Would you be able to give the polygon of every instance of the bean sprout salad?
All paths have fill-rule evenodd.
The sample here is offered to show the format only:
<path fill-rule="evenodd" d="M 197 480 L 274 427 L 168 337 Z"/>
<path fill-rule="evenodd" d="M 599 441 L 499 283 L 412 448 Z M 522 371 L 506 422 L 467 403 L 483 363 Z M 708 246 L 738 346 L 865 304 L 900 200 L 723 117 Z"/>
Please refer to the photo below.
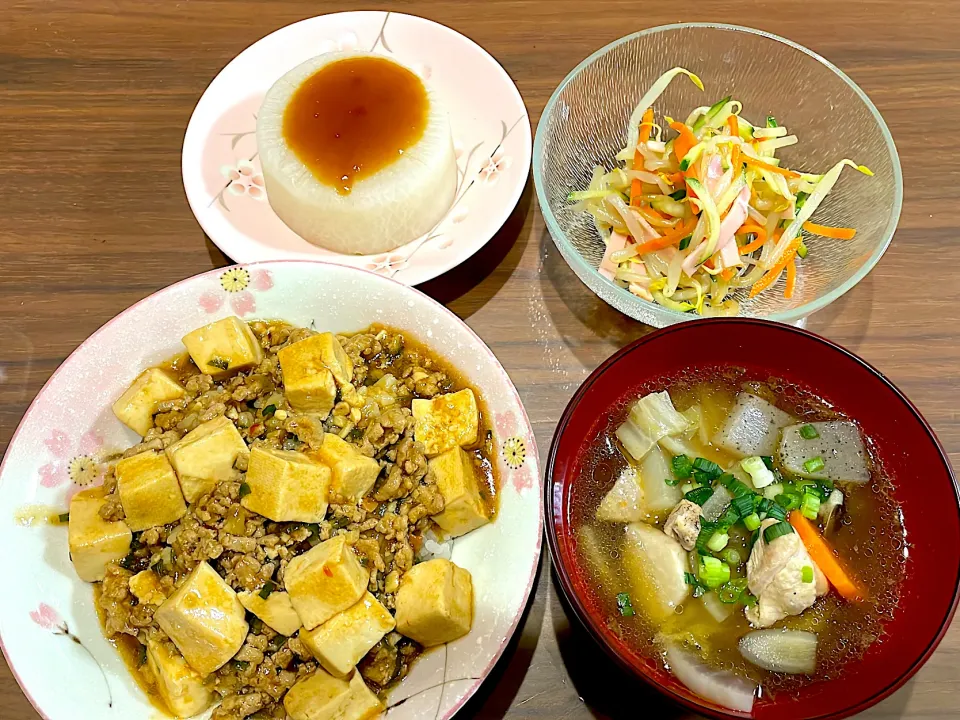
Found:
<path fill-rule="evenodd" d="M 609 171 L 596 166 L 588 189 L 570 193 L 569 200 L 592 215 L 607 247 L 598 272 L 637 296 L 676 311 L 707 316 L 728 316 L 739 314 L 738 296 L 752 298 L 774 287 L 783 274 L 782 294 L 789 299 L 796 289 L 798 261 L 808 256 L 803 232 L 840 241 L 853 239 L 856 229 L 813 224 L 811 218 L 847 166 L 873 176 L 869 169 L 845 158 L 821 175 L 784 168 L 776 152 L 799 141 L 771 116 L 758 126 L 741 117 L 741 103 L 727 96 L 710 106 L 696 107 L 683 122 L 665 116 L 664 127 L 655 123 L 652 105 L 676 76 L 685 75 L 702 91 L 704 86 L 696 75 L 678 66 L 661 75 L 640 101 L 630 118 L 627 145 L 616 157 L 619 166 Z"/>

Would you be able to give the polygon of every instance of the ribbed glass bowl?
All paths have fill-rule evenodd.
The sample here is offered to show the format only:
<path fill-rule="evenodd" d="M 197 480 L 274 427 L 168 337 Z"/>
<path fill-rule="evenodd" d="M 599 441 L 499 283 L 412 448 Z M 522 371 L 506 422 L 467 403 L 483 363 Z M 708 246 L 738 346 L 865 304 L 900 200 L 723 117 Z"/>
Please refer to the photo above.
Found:
<path fill-rule="evenodd" d="M 772 34 L 733 25 L 687 23 L 650 28 L 611 43 L 584 60 L 561 83 L 547 103 L 537 129 L 532 166 L 538 199 L 548 229 L 561 254 L 577 276 L 601 298 L 628 316 L 658 327 L 696 318 L 638 298 L 596 272 L 605 248 L 589 214 L 573 210 L 566 197 L 570 191 L 587 188 L 595 165 L 613 168 L 615 155 L 626 145 L 626 123 L 642 95 L 664 71 L 679 65 L 699 75 L 707 92 L 701 92 L 686 78 L 676 78 L 654 105 L 657 123 L 662 124 L 664 116 L 685 117 L 694 108 L 730 95 L 742 102 L 742 115 L 756 124 L 770 114 L 799 138 L 798 144 L 777 151 L 786 167 L 822 173 L 847 156 L 876 173 L 871 178 L 846 168 L 835 188 L 813 216 L 816 222 L 857 228 L 857 235 L 851 242 L 811 237 L 808 256 L 798 263 L 797 287 L 791 300 L 783 298 L 783 280 L 752 300 L 739 290 L 740 314 L 794 324 L 844 294 L 873 268 L 890 243 L 898 222 L 902 201 L 902 175 L 895 145 L 882 117 L 863 91 L 835 66 L 806 48 Z"/>

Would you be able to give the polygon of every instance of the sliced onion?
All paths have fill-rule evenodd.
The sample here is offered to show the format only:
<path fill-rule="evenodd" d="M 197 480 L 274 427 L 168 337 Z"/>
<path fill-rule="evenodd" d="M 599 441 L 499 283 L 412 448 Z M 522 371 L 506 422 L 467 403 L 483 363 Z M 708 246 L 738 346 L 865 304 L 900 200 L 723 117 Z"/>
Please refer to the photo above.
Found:
<path fill-rule="evenodd" d="M 620 196 L 613 196 L 603 200 L 612 206 L 619 214 L 628 229 L 629 233 L 633 237 L 635 241 L 639 242 L 660 237 L 651 227 L 648 233 L 641 223 L 641 219 L 634 214 Z"/>

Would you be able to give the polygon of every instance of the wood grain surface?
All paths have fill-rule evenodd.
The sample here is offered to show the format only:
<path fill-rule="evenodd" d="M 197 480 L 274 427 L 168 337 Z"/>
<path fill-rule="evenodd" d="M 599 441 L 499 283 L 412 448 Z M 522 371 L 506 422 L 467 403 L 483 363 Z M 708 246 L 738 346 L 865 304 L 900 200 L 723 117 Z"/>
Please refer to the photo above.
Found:
<path fill-rule="evenodd" d="M 101 324 L 141 298 L 184 277 L 231 263 L 204 236 L 186 204 L 180 178 L 180 145 L 190 113 L 206 85 L 235 54 L 276 28 L 319 13 L 370 7 L 368 3 L 225 0 L 180 1 L 2 0 L 0 4 L 0 352 L 0 450 L 4 449 L 30 401 L 62 360 Z M 943 0 L 810 0 L 803 2 L 674 3 L 474 0 L 394 3 L 386 8 L 430 17 L 469 36 L 489 50 L 515 79 L 535 124 L 550 93 L 573 65 L 602 45 L 643 27 L 678 21 L 721 21 L 751 25 L 783 35 L 820 53 L 845 70 L 871 97 L 887 120 L 900 152 L 906 189 L 897 237 L 875 271 L 850 293 L 810 319 L 809 328 L 841 343 L 880 368 L 909 395 L 937 430 L 955 465 L 960 464 L 960 273 L 960 153 L 956 141 L 960 102 L 960 3 Z M 462 316 L 494 350 L 519 388 L 545 455 L 556 421 L 577 385 L 610 353 L 650 329 L 619 314 L 592 295 L 568 269 L 544 229 L 530 183 L 508 225 L 471 263 L 422 287 Z M 618 672 L 566 614 L 545 556 L 535 597 L 508 653 L 463 716 L 493 718 L 683 717 L 683 713 Z M 960 704 L 960 630 L 956 625 L 916 679 L 866 715 L 873 718 L 956 718 Z M 0 719 L 24 720 L 37 718 L 5 665 L 0 661 Z"/>

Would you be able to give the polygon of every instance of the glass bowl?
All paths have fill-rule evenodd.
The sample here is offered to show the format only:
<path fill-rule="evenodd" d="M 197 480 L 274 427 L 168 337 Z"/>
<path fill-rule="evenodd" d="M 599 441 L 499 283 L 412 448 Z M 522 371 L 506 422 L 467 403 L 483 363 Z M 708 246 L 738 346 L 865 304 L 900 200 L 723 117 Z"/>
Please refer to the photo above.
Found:
<path fill-rule="evenodd" d="M 859 282 L 875 265 L 888 246 L 896 228 L 902 204 L 902 177 L 896 147 L 884 121 L 865 93 L 839 69 L 815 53 L 784 38 L 750 28 L 719 24 L 686 23 L 649 28 L 611 43 L 581 62 L 562 82 L 547 102 L 536 132 L 532 165 L 538 200 L 549 231 L 560 252 L 577 276 L 599 297 L 628 316 L 658 327 L 696 318 L 641 299 L 596 272 L 605 248 L 589 214 L 573 210 L 566 197 L 571 190 L 587 188 L 594 166 L 614 167 L 614 156 L 626 145 L 626 122 L 642 95 L 664 71 L 679 65 L 699 75 L 706 89 L 703 93 L 685 78 L 676 78 L 653 106 L 659 124 L 665 115 L 684 117 L 694 108 L 730 95 L 742 102 L 744 117 L 753 121 L 771 114 L 800 138 L 798 144 L 777 152 L 787 167 L 822 173 L 846 156 L 874 171 L 872 179 L 848 168 L 814 217 L 817 223 L 856 227 L 858 233 L 852 241 L 811 238 L 809 255 L 799 263 L 796 290 L 791 300 L 783 298 L 782 283 L 750 300 L 740 291 L 741 315 L 794 323 L 832 302 Z"/>
<path fill-rule="evenodd" d="M 866 709 L 900 688 L 929 658 L 948 629 L 956 609 L 960 584 L 960 492 L 948 458 L 931 428 L 907 398 L 877 370 L 848 351 L 803 329 L 756 319 L 721 318 L 677 325 L 648 334 L 623 348 L 598 367 L 579 388 L 564 411 L 554 435 L 546 467 L 544 493 L 546 534 L 557 579 L 574 613 L 598 643 L 625 668 L 667 696 L 702 715 L 724 719 L 753 717 L 757 720 L 836 720 Z M 776 378 L 812 391 L 834 408 L 858 422 L 891 480 L 910 541 L 903 551 L 906 566 L 899 604 L 884 626 L 884 636 L 869 647 L 860 660 L 849 663 L 833 679 L 814 682 L 797 690 L 760 698 L 750 714 L 725 709 L 694 694 L 663 668 L 658 659 L 626 642 L 606 616 L 610 595 L 618 589 L 596 586 L 579 556 L 573 506 L 593 477 L 583 472 L 584 461 L 596 452 L 597 438 L 624 416 L 627 403 L 640 394 L 662 389 L 665 379 L 703 369 L 702 363 L 692 356 L 689 348 L 714 348 L 713 364 L 744 369 L 747 379 L 765 381 Z M 777 353 L 757 354 L 756 347 L 777 348 Z"/>

